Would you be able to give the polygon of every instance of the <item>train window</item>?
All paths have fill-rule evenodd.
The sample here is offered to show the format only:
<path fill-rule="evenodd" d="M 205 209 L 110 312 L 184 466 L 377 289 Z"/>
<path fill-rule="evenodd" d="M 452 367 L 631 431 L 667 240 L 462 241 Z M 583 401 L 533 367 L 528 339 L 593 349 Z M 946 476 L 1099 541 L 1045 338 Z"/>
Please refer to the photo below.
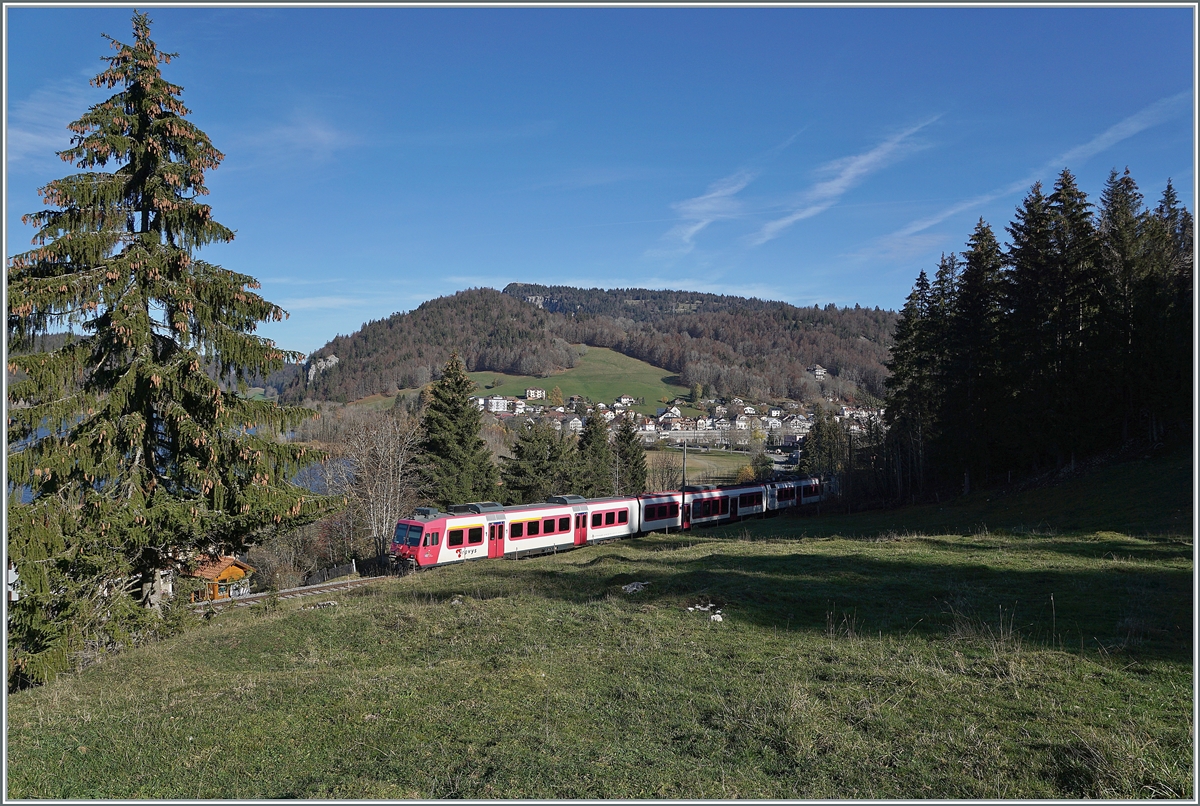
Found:
<path fill-rule="evenodd" d="M 398 545 L 402 545 L 404 541 L 407 531 L 407 525 L 402 523 L 397 525 L 394 533 L 393 544 Z"/>
<path fill-rule="evenodd" d="M 615 521 L 615 512 L 606 512 L 605 515 L 605 525 L 612 525 Z"/>
<path fill-rule="evenodd" d="M 668 516 L 673 518 L 679 516 L 679 505 L 680 504 L 676 503 L 669 504 Z"/>
<path fill-rule="evenodd" d="M 430 544 L 432 546 L 438 546 L 440 542 L 440 532 L 432 532 Z"/>
<path fill-rule="evenodd" d="M 414 547 L 419 546 L 421 541 L 422 527 L 418 525 L 410 525 L 408 529 L 406 542 L 408 546 Z"/>
<path fill-rule="evenodd" d="M 544 520 L 543 525 L 543 534 L 549 534 L 555 532 L 555 518 L 549 518 Z"/>
<path fill-rule="evenodd" d="M 602 515 L 599 513 L 594 513 L 592 516 L 592 527 L 598 527 L 602 525 Z"/>
<path fill-rule="evenodd" d="M 524 537 L 524 528 L 525 524 L 522 522 L 512 524 L 510 534 L 511 537 L 515 538 Z"/>
<path fill-rule="evenodd" d="M 622 510 L 618 512 L 618 523 L 628 523 L 628 510 Z"/>
<path fill-rule="evenodd" d="M 528 529 L 528 536 L 534 536 L 539 534 L 540 525 L 540 521 L 531 521 L 527 523 Z"/>
<path fill-rule="evenodd" d="M 468 544 L 478 544 L 483 542 L 483 531 L 482 527 L 477 527 L 469 529 L 468 540 Z"/>
<path fill-rule="evenodd" d="M 720 514 L 729 514 L 729 497 L 725 496 L 720 499 Z"/>
<path fill-rule="evenodd" d="M 448 541 L 447 545 L 451 547 L 463 545 L 463 529 L 458 529 L 448 531 Z"/>
<path fill-rule="evenodd" d="M 558 519 L 558 531 L 563 532 L 570 530 L 570 517 L 563 517 Z"/>

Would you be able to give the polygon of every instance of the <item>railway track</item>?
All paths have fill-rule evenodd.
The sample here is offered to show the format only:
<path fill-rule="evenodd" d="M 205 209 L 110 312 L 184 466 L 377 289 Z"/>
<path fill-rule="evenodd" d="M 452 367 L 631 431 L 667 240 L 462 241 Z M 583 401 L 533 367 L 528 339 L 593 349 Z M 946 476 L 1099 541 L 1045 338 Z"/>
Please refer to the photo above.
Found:
<path fill-rule="evenodd" d="M 255 605 L 274 595 L 281 601 L 324 594 L 361 587 L 386 578 L 388 576 L 375 576 L 377 577 L 358 578 L 347 580 L 340 580 L 283 590 L 274 593 L 267 592 L 217 601 L 207 601 L 198 603 L 192 608 L 194 612 L 204 612 L 210 610 L 219 610 L 229 607 L 246 607 Z"/>

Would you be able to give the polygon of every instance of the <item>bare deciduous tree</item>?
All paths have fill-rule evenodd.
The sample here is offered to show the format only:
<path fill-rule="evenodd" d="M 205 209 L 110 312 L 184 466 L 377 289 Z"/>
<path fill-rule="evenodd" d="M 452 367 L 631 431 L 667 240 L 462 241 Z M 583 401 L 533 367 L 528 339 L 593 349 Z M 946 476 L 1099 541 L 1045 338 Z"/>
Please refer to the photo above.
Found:
<path fill-rule="evenodd" d="M 419 504 L 420 488 L 417 458 L 421 435 L 420 420 L 400 410 L 363 416 L 345 432 L 343 439 L 326 465 L 330 490 L 346 497 L 348 510 L 358 527 L 370 537 L 375 555 L 380 557 L 386 550 L 397 521 Z"/>
<path fill-rule="evenodd" d="M 648 477 L 647 486 L 648 490 L 658 491 L 667 490 L 678 490 L 681 482 L 682 455 L 660 449 L 653 452 L 647 464 Z"/>

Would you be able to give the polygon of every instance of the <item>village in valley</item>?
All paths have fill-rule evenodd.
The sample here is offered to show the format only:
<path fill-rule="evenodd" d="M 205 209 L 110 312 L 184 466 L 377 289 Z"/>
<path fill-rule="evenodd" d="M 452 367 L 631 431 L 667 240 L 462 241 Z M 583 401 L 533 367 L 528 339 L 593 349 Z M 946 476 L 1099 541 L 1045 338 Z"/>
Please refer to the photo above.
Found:
<path fill-rule="evenodd" d="M 740 398 L 703 398 L 693 401 L 679 397 L 661 401 L 654 415 L 638 413 L 633 407 L 646 404 L 643 399 L 622 395 L 608 403 L 588 400 L 578 394 L 563 398 L 561 404 L 555 406 L 544 387 L 526 387 L 523 396 L 483 395 L 472 398 L 480 411 L 488 413 L 510 429 L 524 421 L 545 422 L 560 431 L 581 435 L 586 418 L 595 416 L 605 419 L 612 430 L 621 418 L 630 419 L 647 447 L 663 440 L 673 444 L 720 445 L 733 449 L 744 449 L 756 442 L 778 449 L 799 449 L 812 427 L 812 410 L 795 401 L 767 403 Z M 872 423 L 882 428 L 884 409 L 842 405 L 832 411 L 835 422 L 844 422 L 848 433 L 860 434 Z M 808 369 L 818 379 L 826 375 L 823 367 L 815 365 Z M 686 409 L 702 412 L 695 416 L 687 416 Z"/>

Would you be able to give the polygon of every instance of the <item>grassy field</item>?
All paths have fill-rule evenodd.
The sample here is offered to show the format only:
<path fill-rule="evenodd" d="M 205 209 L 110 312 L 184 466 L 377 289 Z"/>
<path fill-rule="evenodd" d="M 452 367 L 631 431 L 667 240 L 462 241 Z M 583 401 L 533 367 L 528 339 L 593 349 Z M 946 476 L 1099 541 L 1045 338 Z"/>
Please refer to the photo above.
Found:
<path fill-rule="evenodd" d="M 548 392 L 558 385 L 565 398 L 578 394 L 596 402 L 610 404 L 623 393 L 646 400 L 645 404 L 632 407 L 641 413 L 656 414 L 656 407 L 661 407 L 660 398 L 688 397 L 689 389 L 679 384 L 678 379 L 665 370 L 606 348 L 588 347 L 585 355 L 581 356 L 575 367 L 546 378 L 507 375 L 489 372 L 468 373 L 484 392 L 523 397 L 526 386 L 542 388 Z M 698 411 L 690 408 L 685 412 L 697 417 Z M 493 382 L 498 379 L 502 381 L 500 387 L 494 387 Z"/>
<path fill-rule="evenodd" d="M 688 452 L 687 461 L 688 483 L 693 484 L 726 482 L 731 481 L 741 467 L 749 465 L 752 457 L 748 452 L 704 451 L 693 446 Z M 647 463 L 652 466 L 657 456 L 666 456 L 675 468 L 681 469 L 683 462 L 682 450 L 671 448 L 647 453 Z"/>
<path fill-rule="evenodd" d="M 642 413 L 655 414 L 661 398 L 689 397 L 689 389 L 679 384 L 677 378 L 665 370 L 606 348 L 589 347 L 575 367 L 545 378 L 489 372 L 467 373 L 477 384 L 477 394 L 499 394 L 523 398 L 526 387 L 544 388 L 548 394 L 556 385 L 560 388 L 565 399 L 577 394 L 596 402 L 610 404 L 622 394 L 645 399 L 646 404 L 632 407 Z M 395 399 L 384 395 L 374 395 L 354 403 L 377 408 L 390 407 Z M 689 407 L 681 407 L 681 411 L 690 416 L 698 416 L 700 411 Z M 416 389 L 399 390 L 402 395 L 416 394 Z M 500 386 L 493 385 L 499 379 Z"/>
<path fill-rule="evenodd" d="M 698 533 L 658 535 L 529 560 L 481 562 L 388 580 L 336 597 L 337 607 L 304 609 L 311 599 L 222 613 L 180 637 L 132 651 L 8 700 L 8 798 L 639 798 L 930 798 L 1193 797 L 1193 549 L 1189 466 L 1175 457 L 1076 479 L 1063 487 L 881 515 L 758 520 Z M 650 585 L 629 595 L 621 587 L 636 580 Z"/>

